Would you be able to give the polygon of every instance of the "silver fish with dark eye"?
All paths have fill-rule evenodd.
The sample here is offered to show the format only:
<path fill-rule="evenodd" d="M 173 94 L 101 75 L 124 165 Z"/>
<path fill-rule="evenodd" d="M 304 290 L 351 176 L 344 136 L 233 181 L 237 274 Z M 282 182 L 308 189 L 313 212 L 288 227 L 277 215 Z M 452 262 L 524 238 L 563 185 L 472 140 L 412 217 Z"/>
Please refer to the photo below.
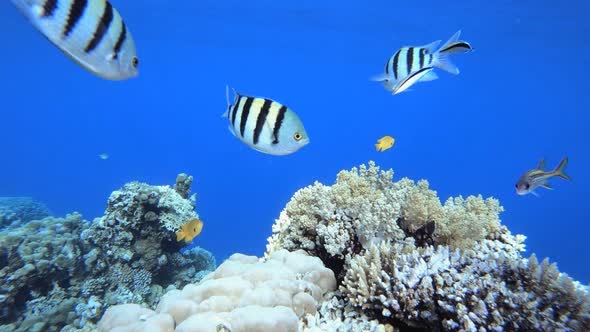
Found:
<path fill-rule="evenodd" d="M 539 186 L 548 189 L 553 189 L 547 181 L 553 177 L 559 177 L 566 180 L 571 181 L 571 179 L 564 171 L 564 170 L 568 163 L 568 159 L 566 156 L 553 171 L 544 171 L 545 163 L 542 158 L 537 167 L 524 173 L 517 181 L 515 185 L 517 195 L 525 195 L 530 193 L 537 196 L 539 195 L 535 191 Z"/>

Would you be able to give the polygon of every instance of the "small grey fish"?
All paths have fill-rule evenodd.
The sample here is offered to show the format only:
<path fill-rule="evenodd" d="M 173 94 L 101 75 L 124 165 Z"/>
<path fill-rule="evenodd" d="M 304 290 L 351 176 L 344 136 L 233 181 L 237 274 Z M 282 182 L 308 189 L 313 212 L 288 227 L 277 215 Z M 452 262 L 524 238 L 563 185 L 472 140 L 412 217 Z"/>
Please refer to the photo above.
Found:
<path fill-rule="evenodd" d="M 385 88 L 395 94 L 401 93 L 417 82 L 423 82 L 435 80 L 439 77 L 432 69 L 437 68 L 444 70 L 455 75 L 459 74 L 459 69 L 450 61 L 449 54 L 466 53 L 468 47 L 471 51 L 471 46 L 467 42 L 459 40 L 461 31 L 459 30 L 440 48 L 437 50 L 440 40 L 435 41 L 427 45 L 419 46 L 405 46 L 396 51 L 394 55 L 390 57 L 385 66 L 385 72 L 370 78 L 374 81 L 382 82 Z"/>
<path fill-rule="evenodd" d="M 297 115 L 288 107 L 271 99 L 241 95 L 234 90 L 234 102 L 230 104 L 229 86 L 226 86 L 227 109 L 223 116 L 229 120 L 229 129 L 232 134 L 245 144 L 257 151 L 273 155 L 287 155 L 295 152 L 310 142 L 303 124 Z"/>
<path fill-rule="evenodd" d="M 89 71 L 102 78 L 113 80 L 121 80 L 133 77 L 138 75 L 138 62 L 134 41 L 119 13 L 108 1 L 102 0 L 11 0 L 15 5 L 44 36 L 74 61 Z"/>
<path fill-rule="evenodd" d="M 564 171 L 565 168 L 568 162 L 568 158 L 566 156 L 553 171 L 544 171 L 545 163 L 542 158 L 537 167 L 524 173 L 518 180 L 515 186 L 518 195 L 525 195 L 529 193 L 538 196 L 538 195 L 534 190 L 539 187 L 542 187 L 548 189 L 553 189 L 547 182 L 548 179 L 552 177 L 559 177 L 566 180 L 571 181 L 571 179 Z"/>

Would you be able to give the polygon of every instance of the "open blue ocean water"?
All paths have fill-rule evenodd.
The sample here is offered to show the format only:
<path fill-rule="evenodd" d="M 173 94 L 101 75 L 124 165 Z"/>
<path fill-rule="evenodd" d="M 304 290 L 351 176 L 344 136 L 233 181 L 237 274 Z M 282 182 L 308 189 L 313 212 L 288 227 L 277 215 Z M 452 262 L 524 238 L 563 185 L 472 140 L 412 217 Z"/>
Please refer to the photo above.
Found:
<path fill-rule="evenodd" d="M 513 232 L 527 235 L 527 251 L 557 262 L 560 270 L 585 283 L 590 282 L 588 235 L 590 231 L 590 172 L 590 99 L 588 77 L 590 70 L 590 2 L 586 1 L 309 1 L 249 1 L 227 0 L 185 1 L 113 1 L 134 36 L 141 65 L 139 77 L 120 82 L 99 79 L 72 62 L 35 30 L 8 0 L 0 2 L 0 35 L 2 39 L 0 69 L 0 196 L 30 196 L 47 204 L 58 217 L 77 210 L 89 221 L 103 214 L 110 193 L 132 179 L 158 185 L 173 184 L 178 173 L 185 172 L 194 176 L 193 192 L 197 194 L 197 210 L 205 224 L 202 234 L 192 242 L 213 252 L 219 262 L 234 252 L 262 255 L 273 222 L 295 191 L 316 181 L 332 184 L 338 171 L 373 160 L 384 169 L 394 168 L 396 178 L 428 179 L 443 201 L 450 196 L 476 194 L 497 197 L 505 208 L 500 219 Z M 292 155 L 280 157 L 262 154 L 247 147 L 229 133 L 227 121 L 221 117 L 226 107 L 225 84 L 245 94 L 269 97 L 289 105 L 304 122 L 312 143 Z M 393 96 L 368 77 L 381 72 L 387 59 L 402 45 L 423 45 L 439 39 L 444 41 L 459 29 L 476 51 L 451 58 L 461 71 L 457 77 L 438 70 L 439 80 L 413 85 L 412 90 Z M 539 195 L 516 196 L 514 185 L 520 175 L 546 157 L 548 169 L 556 166 L 564 155 L 569 157 L 567 172 L 573 180 L 552 179 L 555 190 L 538 189 Z M 373 144 L 385 134 L 396 138 L 394 148 L 379 154 Z M 108 160 L 99 159 L 98 154 L 108 153 Z"/>

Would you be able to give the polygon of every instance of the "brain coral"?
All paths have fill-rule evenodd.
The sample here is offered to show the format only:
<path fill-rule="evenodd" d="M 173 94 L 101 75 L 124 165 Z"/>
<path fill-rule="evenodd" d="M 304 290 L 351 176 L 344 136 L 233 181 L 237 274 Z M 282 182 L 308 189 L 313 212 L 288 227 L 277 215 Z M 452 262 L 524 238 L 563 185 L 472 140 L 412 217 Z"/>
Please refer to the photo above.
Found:
<path fill-rule="evenodd" d="M 233 255 L 199 283 L 186 285 L 182 290 L 172 290 L 165 294 L 154 312 L 135 306 L 120 305 L 109 308 L 99 323 L 98 328 L 100 332 L 107 332 L 114 328 L 121 332 L 149 329 L 153 331 L 200 332 L 220 331 L 243 332 L 271 331 L 282 332 L 299 331 L 299 318 L 307 314 L 315 314 L 319 303 L 323 302 L 323 296 L 327 292 L 335 289 L 336 283 L 333 272 L 325 267 L 318 258 L 309 256 L 302 251 L 290 252 L 281 249 L 262 261 L 255 257 L 238 254 Z"/>

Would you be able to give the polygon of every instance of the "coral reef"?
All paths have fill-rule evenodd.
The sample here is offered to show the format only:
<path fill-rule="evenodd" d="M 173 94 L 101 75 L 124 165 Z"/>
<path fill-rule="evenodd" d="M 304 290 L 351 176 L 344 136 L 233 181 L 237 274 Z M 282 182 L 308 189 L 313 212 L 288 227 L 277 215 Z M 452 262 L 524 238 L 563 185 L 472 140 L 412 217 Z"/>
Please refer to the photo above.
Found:
<path fill-rule="evenodd" d="M 10 225 L 16 225 L 22 223 L 26 223 L 33 220 L 39 220 L 51 215 L 49 209 L 43 204 L 28 197 L 0 197 L 0 229 Z"/>
<path fill-rule="evenodd" d="M 322 303 L 324 294 L 335 289 L 336 281 L 333 272 L 325 267 L 318 258 L 309 256 L 302 251 L 290 252 L 281 249 L 262 261 L 255 257 L 238 254 L 233 255 L 199 283 L 186 285 L 182 290 L 174 289 L 165 294 L 154 312 L 138 306 L 120 305 L 109 308 L 98 324 L 99 331 L 106 332 L 116 328 L 120 332 L 145 330 L 156 331 L 197 332 L 221 331 L 244 332 L 271 331 L 294 332 L 299 330 L 301 317 L 317 314 L 317 305 Z"/>
<path fill-rule="evenodd" d="M 393 182 L 393 170 L 382 171 L 371 161 L 368 167 L 362 165 L 349 171 L 341 171 L 337 176 L 336 183 L 329 187 L 318 182 L 313 185 L 297 191 L 273 226 L 273 233 L 267 246 L 268 253 L 281 248 L 291 250 L 302 249 L 321 258 L 327 266 L 335 270 L 341 280 L 346 257 L 354 255 L 384 240 L 400 241 L 408 237 L 414 237 L 419 244 L 439 244 L 448 245 L 453 248 L 466 248 L 476 241 L 498 236 L 501 228 L 498 214 L 503 210 L 498 201 L 492 198 L 484 199 L 480 196 L 451 198 L 442 206 L 435 191 L 431 190 L 427 181 L 423 180 L 416 182 L 406 178 Z"/>
<path fill-rule="evenodd" d="M 315 315 L 308 315 L 302 323 L 303 329 L 312 331 L 341 329 L 351 331 L 502 331 L 590 331 L 590 298 L 586 289 L 545 261 L 540 266 L 534 256 L 528 259 L 522 257 L 525 236 L 512 234 L 500 223 L 499 214 L 503 209 L 496 199 L 476 196 L 449 198 L 443 205 L 425 180 L 415 182 L 406 178 L 393 182 L 393 172 L 380 170 L 374 163 L 338 173 L 335 185 L 327 186 L 317 182 L 296 192 L 273 226 L 266 255 L 271 255 L 278 250 L 303 250 L 319 258 L 336 273 L 339 288 Z"/>
<path fill-rule="evenodd" d="M 555 265 L 550 265 L 546 259 L 540 266 L 534 256 L 528 259 L 522 259 L 515 247 L 496 241 L 485 240 L 474 245 L 473 249 L 462 251 L 450 251 L 447 246 L 417 248 L 411 243 L 394 243 L 384 242 L 367 250 L 365 254 L 354 257 L 340 289 L 354 307 L 384 322 L 389 322 L 397 326 L 421 327 L 426 331 L 452 331 L 456 330 L 473 331 L 586 331 L 590 330 L 590 318 L 589 311 L 590 297 L 586 291 L 575 285 L 571 278 L 559 274 Z"/>
<path fill-rule="evenodd" d="M 184 244 L 176 241 L 175 231 L 189 219 L 196 217 L 194 196 L 188 200 L 168 186 L 152 186 L 143 183 L 131 182 L 110 196 L 104 216 L 91 222 L 84 221 L 79 214 L 72 214 L 64 218 L 49 218 L 8 227 L 0 232 L 0 331 L 65 330 L 72 331 L 91 328 L 100 317 L 107 306 L 122 303 L 135 303 L 153 306 L 168 286 L 179 287 L 199 280 L 207 273 L 215 269 L 215 260 L 210 253 L 198 247 L 180 252 Z M 190 187 L 184 187 L 183 192 L 188 194 Z"/>

